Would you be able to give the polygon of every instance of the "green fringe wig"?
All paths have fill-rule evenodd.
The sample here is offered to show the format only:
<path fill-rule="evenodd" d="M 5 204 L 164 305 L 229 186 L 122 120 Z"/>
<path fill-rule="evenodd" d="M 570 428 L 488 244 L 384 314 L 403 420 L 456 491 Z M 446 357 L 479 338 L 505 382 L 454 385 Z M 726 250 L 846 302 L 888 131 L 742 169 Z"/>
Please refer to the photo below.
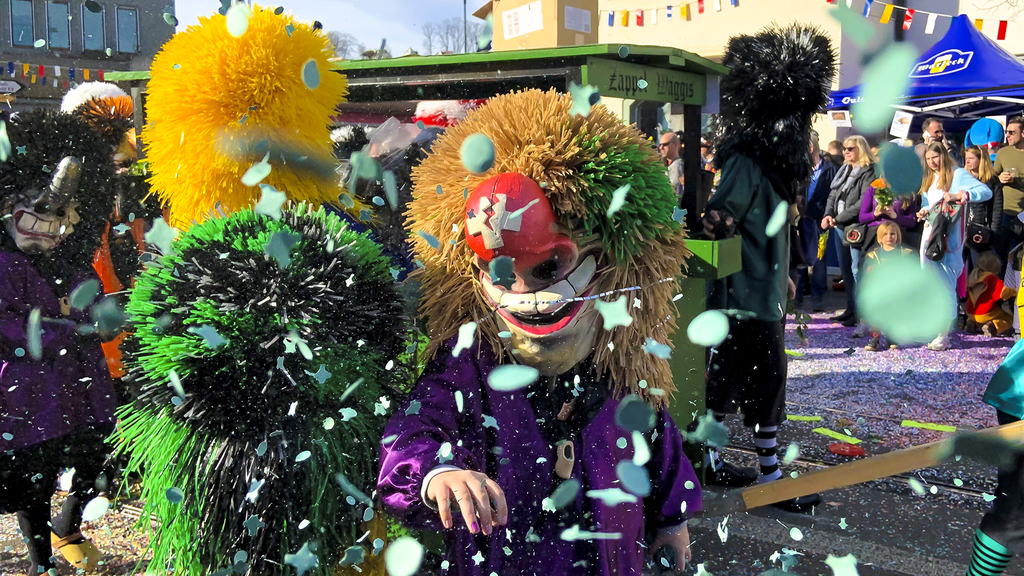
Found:
<path fill-rule="evenodd" d="M 161 526 L 149 529 L 153 554 L 150 571 L 192 575 L 228 570 L 260 574 L 293 573 L 285 555 L 312 552 L 318 559 L 310 574 L 326 574 L 345 560 L 364 557 L 355 547 L 373 513 L 370 497 L 375 486 L 379 444 L 386 416 L 381 397 L 402 379 L 408 332 L 401 295 L 377 246 L 331 214 L 299 205 L 278 220 L 246 210 L 195 225 L 175 241 L 173 250 L 139 276 L 128 307 L 135 333 L 127 364 L 139 398 L 119 413 L 118 451 L 129 456 L 129 470 L 142 473 L 145 527 L 152 513 Z"/>

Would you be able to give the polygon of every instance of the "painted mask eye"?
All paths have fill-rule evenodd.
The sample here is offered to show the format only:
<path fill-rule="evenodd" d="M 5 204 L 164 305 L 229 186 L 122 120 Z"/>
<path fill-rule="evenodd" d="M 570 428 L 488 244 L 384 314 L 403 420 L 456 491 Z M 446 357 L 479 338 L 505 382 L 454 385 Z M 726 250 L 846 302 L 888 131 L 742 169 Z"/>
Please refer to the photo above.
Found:
<path fill-rule="evenodd" d="M 554 280 L 557 276 L 559 269 L 557 261 L 553 259 L 549 259 L 534 267 L 531 271 L 532 276 L 539 280 L 547 281 Z"/>

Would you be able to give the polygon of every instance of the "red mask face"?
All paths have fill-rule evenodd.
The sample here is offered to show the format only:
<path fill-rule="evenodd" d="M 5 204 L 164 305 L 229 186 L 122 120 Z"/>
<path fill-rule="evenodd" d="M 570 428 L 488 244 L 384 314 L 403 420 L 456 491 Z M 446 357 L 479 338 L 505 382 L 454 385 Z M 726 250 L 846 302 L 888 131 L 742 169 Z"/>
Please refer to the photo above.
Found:
<path fill-rule="evenodd" d="M 496 309 L 499 320 L 512 335 L 507 344 L 520 361 L 550 375 L 563 373 L 590 354 L 597 330 L 596 313 L 591 300 L 585 298 L 592 294 L 597 277 L 597 254 L 581 251 L 565 228 L 558 222 L 550 202 L 538 184 L 520 173 L 503 173 L 484 181 L 469 196 L 466 203 L 466 235 L 469 246 L 477 256 L 478 278 L 484 298 Z M 489 264 L 498 257 L 512 258 L 515 278 L 509 289 L 496 285 L 490 275 Z"/>

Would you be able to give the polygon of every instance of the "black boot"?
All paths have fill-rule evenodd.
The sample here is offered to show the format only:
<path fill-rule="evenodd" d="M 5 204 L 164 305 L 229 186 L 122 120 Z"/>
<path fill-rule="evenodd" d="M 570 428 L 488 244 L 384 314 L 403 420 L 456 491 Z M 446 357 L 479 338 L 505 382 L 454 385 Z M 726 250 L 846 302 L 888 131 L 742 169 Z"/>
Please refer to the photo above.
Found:
<path fill-rule="evenodd" d="M 809 512 L 815 507 L 821 504 L 822 498 L 817 494 L 811 494 L 811 495 L 799 497 L 792 499 L 778 502 L 771 505 L 785 511 L 796 513 L 804 513 Z"/>
<path fill-rule="evenodd" d="M 854 316 L 856 314 L 852 308 L 848 308 L 841 313 L 837 315 L 830 318 L 829 319 L 830 322 L 843 322 Z"/>
<path fill-rule="evenodd" d="M 24 510 L 17 513 L 19 526 L 25 539 L 31 565 L 29 571 L 30 576 L 40 575 L 56 567 L 50 540 L 50 501 L 39 501 L 29 503 Z"/>
<path fill-rule="evenodd" d="M 705 480 L 703 484 L 713 486 L 721 486 L 735 488 L 742 488 L 756 483 L 758 479 L 758 474 L 756 470 L 752 468 L 739 467 L 727 462 L 722 461 L 717 471 L 711 466 L 705 466 Z"/>

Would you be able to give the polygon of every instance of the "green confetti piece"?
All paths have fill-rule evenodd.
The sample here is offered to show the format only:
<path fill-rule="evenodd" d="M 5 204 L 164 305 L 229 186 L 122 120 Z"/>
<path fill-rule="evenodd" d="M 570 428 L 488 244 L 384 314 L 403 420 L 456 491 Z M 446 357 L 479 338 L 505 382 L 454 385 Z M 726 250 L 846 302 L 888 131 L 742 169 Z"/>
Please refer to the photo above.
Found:
<path fill-rule="evenodd" d="M 648 474 L 646 468 L 639 466 L 628 460 L 622 460 L 616 464 L 616 474 L 624 490 L 643 499 L 650 495 L 651 489 L 651 482 Z"/>
<path fill-rule="evenodd" d="M 237 3 L 228 8 L 226 15 L 226 23 L 227 29 L 230 35 L 236 38 L 243 36 L 246 32 L 249 26 L 249 21 L 252 16 L 251 9 L 244 3 Z"/>
<path fill-rule="evenodd" d="M 687 328 L 687 338 L 694 344 L 705 347 L 712 347 L 721 344 L 729 334 L 729 325 L 728 318 L 721 312 L 717 310 L 708 310 L 697 315 L 690 323 Z"/>
<path fill-rule="evenodd" d="M 169 25 L 175 27 L 178 25 L 178 21 L 176 17 L 175 17 L 173 13 L 164 12 L 163 17 L 164 21 Z"/>
<path fill-rule="evenodd" d="M 901 195 L 909 195 L 916 194 L 919 190 L 923 174 L 923 168 L 920 160 L 913 148 L 905 148 L 898 146 L 889 146 L 881 159 L 881 165 L 882 173 L 894 194 Z"/>
<path fill-rule="evenodd" d="M 495 148 L 493 143 L 489 137 L 482 133 L 475 133 L 466 138 L 460 148 L 460 158 L 465 168 L 473 174 L 482 174 L 493 166 L 495 159 Z"/>
<path fill-rule="evenodd" d="M 388 203 L 392 210 L 397 210 L 399 201 L 398 196 L 396 177 L 392 171 L 387 170 L 383 172 L 383 183 Z"/>
<path fill-rule="evenodd" d="M 34 43 L 34 47 L 37 48 L 41 48 L 45 46 L 46 46 L 46 41 L 43 39 L 37 39 Z"/>
<path fill-rule="evenodd" d="M 542 509 L 551 512 L 559 510 L 574 502 L 581 486 L 578 480 L 570 478 L 561 483 L 554 491 L 550 497 L 545 498 L 542 502 Z"/>
<path fill-rule="evenodd" d="M 601 314 L 603 321 L 603 328 L 608 331 L 617 326 L 627 326 L 631 325 L 633 321 L 633 317 L 629 314 L 627 304 L 627 297 L 624 295 L 613 301 L 607 302 L 600 300 L 596 300 L 594 305 L 596 310 Z"/>
<path fill-rule="evenodd" d="M 85 8 L 91 12 L 91 13 L 98 14 L 102 12 L 102 6 L 95 0 L 86 0 L 84 3 Z"/>
<path fill-rule="evenodd" d="M 946 333 L 954 322 L 954 310 L 946 304 L 956 298 L 951 288 L 944 283 L 934 266 L 922 267 L 918 255 L 898 255 L 886 259 L 863 274 L 857 292 L 856 301 L 858 313 L 867 324 L 874 327 L 898 344 L 922 343 L 931 341 L 936 335 Z"/>
<path fill-rule="evenodd" d="M 933 430 L 945 432 L 954 432 L 958 429 L 954 426 L 937 424 L 933 423 L 920 422 L 909 420 L 903 420 L 900 426 L 906 427 L 910 427 Z"/>
<path fill-rule="evenodd" d="M 869 21 L 860 14 L 854 11 L 842 2 L 838 2 L 835 8 L 829 10 L 829 15 L 840 24 L 843 35 L 852 40 L 858 48 L 863 49 L 867 47 L 875 34 L 875 29 Z"/>
<path fill-rule="evenodd" d="M 272 234 L 264 249 L 266 254 L 275 259 L 278 263 L 279 268 L 284 269 L 288 267 L 292 261 L 290 253 L 292 248 L 301 240 L 302 236 L 298 234 L 288 231 L 281 231 Z"/>
<path fill-rule="evenodd" d="M 165 494 L 168 501 L 173 504 L 177 504 L 181 503 L 184 497 L 184 492 L 179 488 L 173 487 L 168 489 Z"/>
<path fill-rule="evenodd" d="M 5 162 L 10 158 L 12 151 L 12 146 L 9 139 L 6 122 L 0 120 L 0 162 Z"/>
<path fill-rule="evenodd" d="M 899 42 L 890 44 L 875 57 L 865 68 L 861 77 L 863 81 L 860 94 L 861 99 L 853 104 L 851 108 L 853 122 L 858 131 L 864 133 L 880 132 L 889 126 L 893 117 L 891 105 L 907 92 L 909 81 L 908 72 L 916 62 L 918 54 L 911 44 Z"/>
<path fill-rule="evenodd" d="M 812 422 L 821 421 L 823 417 L 818 416 L 794 415 L 787 415 L 787 420 L 798 421 L 803 421 Z"/>
<path fill-rule="evenodd" d="M 311 451 L 303 451 L 296 455 L 295 462 L 297 463 L 305 461 L 311 457 Z"/>
<path fill-rule="evenodd" d="M 687 441 L 705 443 L 709 446 L 717 448 L 722 448 L 728 445 L 729 439 L 729 432 L 727 427 L 722 423 L 717 421 L 710 412 L 697 418 L 698 423 L 697 428 L 692 433 L 687 436 Z"/>
<path fill-rule="evenodd" d="M 623 503 L 635 503 L 639 501 L 637 497 L 618 488 L 609 488 L 611 489 L 590 490 L 585 493 L 587 497 L 599 500 L 606 506 L 613 507 Z"/>
<path fill-rule="evenodd" d="M 489 274 L 492 284 L 502 287 L 506 290 L 510 290 L 516 281 L 514 266 L 514 261 L 511 257 L 505 256 L 498 256 L 489 262 Z"/>
<path fill-rule="evenodd" d="M 497 367 L 488 374 L 487 379 L 488 386 L 493 390 L 501 392 L 512 392 L 528 386 L 537 380 L 539 376 L 539 371 L 533 367 L 522 365 L 509 364 Z"/>
<path fill-rule="evenodd" d="M 687 214 L 687 210 L 681 209 L 677 206 L 673 206 L 673 211 L 672 220 L 683 225 L 685 216 Z"/>
<path fill-rule="evenodd" d="M 822 435 L 845 442 L 852 444 L 860 444 L 862 441 L 854 437 L 850 436 L 825 428 L 816 428 L 812 431 Z"/>
<path fill-rule="evenodd" d="M 167 224 L 161 216 L 155 220 L 149 232 L 145 233 L 145 241 L 150 244 L 156 245 L 162 254 L 171 254 L 171 246 L 178 234 L 178 230 L 167 225 Z"/>
<path fill-rule="evenodd" d="M 655 425 L 656 419 L 656 415 L 649 403 L 644 401 L 637 394 L 629 394 L 621 400 L 616 408 L 615 419 L 617 426 L 629 432 L 646 432 L 652 429 Z"/>
<path fill-rule="evenodd" d="M 108 57 L 113 55 L 113 50 L 110 48 L 106 48 L 105 53 Z"/>
<path fill-rule="evenodd" d="M 455 346 L 452 351 L 453 357 L 458 357 L 463 350 L 469 349 L 472 345 L 477 327 L 477 323 L 472 321 L 464 324 L 459 328 L 458 338 Z"/>
<path fill-rule="evenodd" d="M 672 351 L 668 345 L 659 343 L 651 338 L 647 338 L 643 347 L 644 351 L 650 354 L 663 359 L 670 359 Z"/>
<path fill-rule="evenodd" d="M 572 103 L 569 112 L 571 116 L 581 115 L 582 116 L 588 116 L 592 107 L 600 102 L 600 95 L 597 87 L 587 85 L 581 86 L 571 81 L 569 88 L 569 92 Z"/>
<path fill-rule="evenodd" d="M 991 502 L 995 500 L 996 496 L 993 495 L 988 493 L 983 493 L 983 498 L 985 502 Z"/>
<path fill-rule="evenodd" d="M 315 542 L 313 548 L 308 541 L 294 554 L 285 554 L 284 563 L 293 566 L 297 570 L 298 576 L 302 576 L 306 572 L 319 565 L 319 561 L 315 551 Z"/>
<path fill-rule="evenodd" d="M 624 449 L 628 446 L 628 442 L 625 437 L 621 437 L 617 439 L 616 444 L 618 448 L 623 449 Z"/>
<path fill-rule="evenodd" d="M 961 479 L 957 478 L 956 477 L 953 481 L 953 482 L 956 487 L 963 487 L 964 483 Z"/>
<path fill-rule="evenodd" d="M 612 198 L 606 213 L 609 219 L 625 205 L 627 195 L 631 188 L 631 184 L 627 183 L 613 191 Z"/>
<path fill-rule="evenodd" d="M 321 77 L 319 68 L 317 63 L 314 59 L 310 58 L 303 65 L 301 73 L 303 82 L 305 86 L 308 90 L 315 90 L 321 85 Z"/>
<path fill-rule="evenodd" d="M 69 298 L 69 302 L 71 307 L 76 310 L 84 310 L 92 303 L 99 294 L 100 290 L 100 284 L 98 280 L 94 279 L 90 279 L 77 286 L 72 292 Z"/>
<path fill-rule="evenodd" d="M 335 421 L 332 417 L 328 417 L 324 420 L 323 424 L 323 428 L 328 431 L 333 429 L 335 425 Z"/>
<path fill-rule="evenodd" d="M 791 443 L 788 447 L 783 458 L 783 464 L 790 464 L 798 458 L 800 454 L 799 446 L 795 443 Z"/>
<path fill-rule="evenodd" d="M 923 484 L 918 480 L 913 478 L 909 478 L 908 483 L 911 488 L 916 494 L 921 495 L 927 494 Z"/>
<path fill-rule="evenodd" d="M 423 559 L 424 549 L 422 545 L 409 536 L 401 536 L 389 545 L 385 553 L 385 566 L 389 576 L 413 576 L 418 571 Z"/>
<path fill-rule="evenodd" d="M 257 185 L 271 173 L 272 168 L 268 161 L 271 154 L 268 152 L 261 161 L 254 163 L 242 176 L 241 181 L 245 186 L 252 187 Z"/>
<path fill-rule="evenodd" d="M 188 330 L 189 333 L 195 334 L 203 338 L 207 347 L 215 349 L 228 343 L 228 341 L 220 335 L 218 331 L 213 327 L 208 325 L 202 325 L 198 327 L 190 327 Z"/>
<path fill-rule="evenodd" d="M 385 204 L 385 200 L 379 196 L 374 196 L 371 200 L 375 205 L 380 206 L 384 206 Z"/>
<path fill-rule="evenodd" d="M 440 247 L 440 243 L 436 237 L 421 230 L 417 230 L 417 234 L 426 241 L 431 248 L 437 249 Z"/>
<path fill-rule="evenodd" d="M 261 197 L 254 207 L 256 213 L 268 216 L 275 220 L 279 220 L 283 217 L 282 208 L 287 201 L 287 195 L 270 185 L 260 183 Z"/>
<path fill-rule="evenodd" d="M 830 554 L 826 558 L 825 563 L 833 570 L 833 576 L 858 576 L 859 574 L 856 567 L 857 561 L 853 554 L 849 554 L 840 558 Z"/>
<path fill-rule="evenodd" d="M 618 48 L 617 53 L 620 58 L 625 58 L 629 55 L 629 49 L 627 45 L 622 45 Z"/>
<path fill-rule="evenodd" d="M 796 541 L 801 541 L 804 537 L 802 531 L 797 527 L 793 527 L 790 531 L 790 538 Z"/>
<path fill-rule="evenodd" d="M 842 530 L 846 530 L 849 525 L 848 524 L 845 517 L 842 517 L 839 526 Z"/>
<path fill-rule="evenodd" d="M 42 349 L 41 338 L 42 334 L 41 317 L 41 311 L 37 308 L 31 311 L 28 319 L 27 330 L 27 349 L 30 356 L 36 360 L 40 360 L 42 355 Z"/>
<path fill-rule="evenodd" d="M 784 350 L 786 354 L 787 355 L 796 358 L 801 358 L 805 356 L 805 354 L 801 352 L 794 351 L 792 350 L 786 349 Z"/>
<path fill-rule="evenodd" d="M 646 441 L 641 432 L 635 431 L 632 434 L 632 438 L 634 449 L 633 463 L 639 466 L 643 466 L 650 460 L 651 456 L 650 449 Z"/>
<path fill-rule="evenodd" d="M 104 516 L 108 511 L 110 507 L 110 501 L 104 497 L 96 497 L 89 501 L 84 508 L 82 515 L 82 521 L 87 522 L 93 522 Z"/>
<path fill-rule="evenodd" d="M 773 237 L 777 235 L 782 228 L 786 225 L 788 218 L 788 214 L 789 204 L 782 200 L 775 208 L 766 226 L 765 232 L 768 237 Z"/>

